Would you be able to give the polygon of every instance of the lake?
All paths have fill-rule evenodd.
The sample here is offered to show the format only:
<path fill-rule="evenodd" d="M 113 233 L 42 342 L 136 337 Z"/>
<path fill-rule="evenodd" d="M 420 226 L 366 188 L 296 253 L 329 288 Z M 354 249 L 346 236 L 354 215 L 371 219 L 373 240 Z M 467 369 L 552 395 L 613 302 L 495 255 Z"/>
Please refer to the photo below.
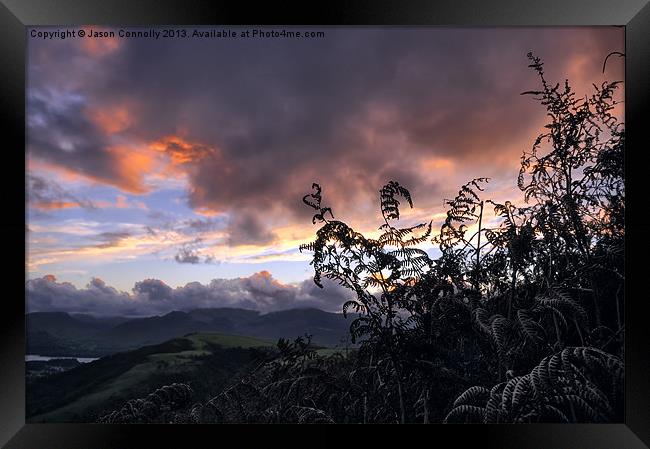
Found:
<path fill-rule="evenodd" d="M 81 363 L 88 363 L 96 360 L 99 358 L 77 357 L 51 356 L 32 355 L 25 355 L 25 361 L 48 361 L 54 359 L 75 359 Z"/>

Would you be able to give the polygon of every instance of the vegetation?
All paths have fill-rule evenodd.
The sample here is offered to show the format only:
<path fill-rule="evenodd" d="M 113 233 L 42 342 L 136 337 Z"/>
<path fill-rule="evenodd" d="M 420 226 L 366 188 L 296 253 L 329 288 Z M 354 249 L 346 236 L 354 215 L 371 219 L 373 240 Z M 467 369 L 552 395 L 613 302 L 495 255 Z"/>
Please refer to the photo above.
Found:
<path fill-rule="evenodd" d="M 349 335 L 359 348 L 347 354 L 317 355 L 308 338 L 279 342 L 278 351 L 206 403 L 197 403 L 182 411 L 190 422 L 486 422 L 622 422 L 623 413 L 623 266 L 625 194 L 623 165 L 624 127 L 613 115 L 618 81 L 595 86 L 593 95 L 578 99 L 568 83 L 552 85 L 547 81 L 541 60 L 529 53 L 530 67 L 537 73 L 542 87 L 528 93 L 546 109 L 548 120 L 545 130 L 522 156 L 518 183 L 526 204 L 500 203 L 484 196 L 489 179 L 477 177 L 461 187 L 456 197 L 445 201 L 448 216 L 436 233 L 431 222 L 399 228 L 400 212 L 404 205 L 414 206 L 408 188 L 392 180 L 380 190 L 381 235 L 370 239 L 335 217 L 331 208 L 325 206 L 319 184 L 302 201 L 314 210 L 313 223 L 320 225 L 314 241 L 299 248 L 313 253 L 314 281 L 319 287 L 324 277 L 337 281 L 355 295 L 343 307 L 343 314 L 354 312 Z M 441 256 L 434 261 L 421 245 L 431 240 L 440 248 Z"/>
<path fill-rule="evenodd" d="M 27 421 L 32 422 L 95 422 L 110 410 L 119 410 L 131 399 L 145 397 L 152 391 L 174 383 L 186 383 L 191 386 L 193 400 L 207 400 L 221 391 L 241 372 L 245 373 L 265 359 L 273 348 L 272 343 L 248 337 L 232 336 L 213 333 L 196 333 L 160 344 L 103 357 L 93 362 L 83 364 L 64 372 L 58 372 L 45 376 L 28 378 L 26 386 Z"/>
<path fill-rule="evenodd" d="M 113 424 L 126 423 L 130 423 L 137 419 L 146 422 L 155 422 L 154 419 L 158 419 L 167 412 L 172 412 L 171 416 L 162 416 L 162 422 L 173 422 L 178 419 L 178 415 L 174 413 L 176 409 L 181 407 L 187 403 L 192 398 L 192 390 L 187 384 L 177 383 L 164 386 L 149 394 L 146 398 L 130 400 L 118 411 L 113 412 L 100 418 L 100 423 L 109 423 Z"/>

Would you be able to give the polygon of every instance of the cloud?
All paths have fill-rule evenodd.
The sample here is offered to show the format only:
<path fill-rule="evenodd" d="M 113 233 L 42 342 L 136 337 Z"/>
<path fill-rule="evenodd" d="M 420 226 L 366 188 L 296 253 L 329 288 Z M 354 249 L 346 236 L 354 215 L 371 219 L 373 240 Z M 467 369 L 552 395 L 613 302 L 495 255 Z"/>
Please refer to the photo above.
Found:
<path fill-rule="evenodd" d="M 135 283 L 133 291 L 137 296 L 142 298 L 147 301 L 163 302 L 172 300 L 173 296 L 173 289 L 168 286 L 162 281 L 155 279 L 147 279 Z"/>
<path fill-rule="evenodd" d="M 114 207 L 120 209 L 136 209 L 148 210 L 148 208 L 144 202 L 135 200 L 130 200 L 124 195 L 117 195 L 116 200 Z"/>
<path fill-rule="evenodd" d="M 201 237 L 190 242 L 185 244 L 181 247 L 179 251 L 174 257 L 175 261 L 179 263 L 192 264 L 196 264 L 201 263 L 202 258 L 199 252 L 199 247 L 202 241 Z M 214 257 L 209 255 L 203 257 L 203 263 L 210 263 L 214 261 Z"/>
<path fill-rule="evenodd" d="M 119 246 L 121 242 L 128 238 L 132 236 L 132 233 L 127 231 L 111 231 L 99 233 L 91 238 L 100 242 L 100 243 L 94 246 L 97 248 L 110 248 L 114 247 Z"/>
<path fill-rule="evenodd" d="M 612 50 L 624 51 L 624 29 L 613 27 L 552 28 L 326 28 L 326 38 L 315 40 L 127 40 L 104 51 L 84 49 L 74 42 L 30 41 L 28 72 L 28 141 L 30 158 L 37 158 L 132 193 L 142 193 L 151 188 L 147 176 L 179 177 L 184 179 L 188 204 L 199 214 L 230 214 L 228 245 L 270 245 L 277 238 L 271 230 L 278 226 L 309 223 L 310 211 L 299 201 L 315 180 L 323 186 L 327 203 L 348 220 L 366 220 L 376 212 L 377 192 L 391 178 L 410 188 L 418 207 L 440 212 L 442 201 L 468 180 L 477 176 L 515 179 L 520 152 L 529 148 L 544 122 L 544 108 L 519 93 L 536 87 L 538 82 L 525 56 L 531 50 L 544 59 L 550 81 L 561 81 L 568 75 L 581 96 L 593 82 L 600 83 L 603 58 Z M 609 59 L 606 77 L 621 79 L 623 62 Z"/>
<path fill-rule="evenodd" d="M 261 217 L 254 213 L 247 211 L 245 212 L 235 212 L 227 228 L 228 236 L 227 242 L 229 246 L 248 245 L 264 245 L 274 242 L 278 237 L 266 227 Z"/>
<path fill-rule="evenodd" d="M 332 281 L 324 280 L 325 289 L 319 289 L 310 279 L 296 285 L 279 283 L 268 271 L 262 271 L 247 277 L 228 279 L 214 279 L 208 284 L 191 282 L 182 287 L 172 288 L 159 279 L 145 279 L 135 283 L 131 293 L 121 292 L 109 286 L 101 279 L 93 278 L 83 289 L 66 282 L 58 283 L 54 276 L 50 275 L 35 279 L 28 280 L 26 284 L 27 308 L 28 312 L 47 311 L 81 312 L 99 315 L 150 315 L 161 314 L 176 310 L 186 311 L 197 308 L 238 307 L 267 312 L 294 308 L 313 307 L 328 311 L 338 312 L 345 301 L 350 298 L 350 292 Z"/>
<path fill-rule="evenodd" d="M 179 263 L 197 264 L 201 261 L 196 250 L 185 246 L 173 257 Z"/>
<path fill-rule="evenodd" d="M 186 230 L 191 233 L 197 232 L 195 233 L 208 232 L 213 231 L 218 229 L 222 226 L 220 222 L 214 219 L 209 218 L 207 219 L 191 219 L 186 221 Z"/>
<path fill-rule="evenodd" d="M 169 157 L 171 162 L 174 166 L 198 162 L 205 158 L 209 157 L 213 159 L 218 159 L 220 154 L 216 149 L 199 143 L 189 142 L 178 136 L 171 135 L 162 138 L 149 144 L 150 148 Z"/>
<path fill-rule="evenodd" d="M 102 128 L 86 117 L 85 110 L 88 106 L 88 99 L 83 95 L 44 88 L 29 89 L 27 94 L 28 152 L 29 157 L 39 159 L 68 171 L 76 173 L 94 181 L 114 186 L 131 193 L 142 193 L 147 190 L 142 177 L 153 164 L 151 156 L 131 148 L 115 145 L 110 135 L 105 133 Z"/>
<path fill-rule="evenodd" d="M 109 135 L 116 134 L 124 131 L 132 125 L 131 113 L 127 105 L 122 105 L 118 106 L 105 106 L 101 109 L 94 109 L 87 114 L 91 120 L 97 126 L 106 134 Z"/>
<path fill-rule="evenodd" d="M 95 205 L 88 199 L 81 199 L 71 193 L 55 182 L 33 174 L 28 174 L 27 179 L 28 203 L 29 207 L 44 211 L 79 207 L 87 209 L 94 209 Z"/>
<path fill-rule="evenodd" d="M 72 284 L 65 282 L 60 283 L 52 276 L 43 276 L 45 277 L 26 281 L 27 311 L 51 311 L 56 310 L 70 312 L 78 312 L 93 313 L 105 315 L 132 314 L 137 314 L 138 308 L 131 296 L 108 286 L 101 279 L 93 278 L 84 289 L 78 289 Z"/>

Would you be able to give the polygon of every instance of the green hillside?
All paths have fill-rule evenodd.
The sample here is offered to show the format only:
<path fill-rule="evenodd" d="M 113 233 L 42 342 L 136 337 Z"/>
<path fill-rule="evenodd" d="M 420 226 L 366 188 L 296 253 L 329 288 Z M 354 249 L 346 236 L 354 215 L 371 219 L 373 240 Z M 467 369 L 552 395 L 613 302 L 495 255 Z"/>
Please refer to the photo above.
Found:
<path fill-rule="evenodd" d="M 108 409 L 127 400 L 149 392 L 171 382 L 186 382 L 192 385 L 198 397 L 213 395 L 219 392 L 228 382 L 249 370 L 273 350 L 274 343 L 256 338 L 207 332 L 191 334 L 159 344 L 108 356 L 65 372 L 42 379 L 35 379 L 27 384 L 27 422 L 93 422 Z"/>

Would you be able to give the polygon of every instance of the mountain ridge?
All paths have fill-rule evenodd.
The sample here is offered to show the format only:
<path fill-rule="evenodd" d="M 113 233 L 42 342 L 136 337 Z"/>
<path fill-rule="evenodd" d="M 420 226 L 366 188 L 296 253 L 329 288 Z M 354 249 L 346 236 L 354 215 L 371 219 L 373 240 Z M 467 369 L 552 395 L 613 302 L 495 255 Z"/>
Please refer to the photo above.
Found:
<path fill-rule="evenodd" d="M 162 342 L 194 332 L 217 332 L 268 339 L 274 341 L 280 338 L 292 339 L 305 334 L 312 334 L 314 343 L 330 347 L 340 344 L 347 335 L 351 319 L 346 319 L 340 314 L 328 312 L 314 308 L 297 308 L 265 313 L 249 309 L 225 308 L 194 309 L 186 311 L 172 311 L 164 314 L 138 318 L 114 317 L 78 317 L 66 312 L 34 312 L 26 314 L 27 336 L 27 353 L 55 356 L 69 355 L 84 356 L 100 356 Z"/>

